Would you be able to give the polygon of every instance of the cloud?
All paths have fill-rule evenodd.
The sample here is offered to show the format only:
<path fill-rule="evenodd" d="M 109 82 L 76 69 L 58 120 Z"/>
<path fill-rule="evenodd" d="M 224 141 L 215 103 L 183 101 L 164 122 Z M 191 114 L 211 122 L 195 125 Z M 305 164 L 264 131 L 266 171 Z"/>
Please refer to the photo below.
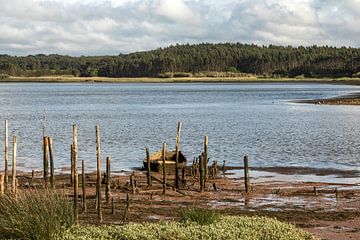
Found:
<path fill-rule="evenodd" d="M 220 1 L 216 0 L 110 0 L 14 0 L 10 1 L 0 0 L 0 54 L 23 55 L 41 53 L 54 53 L 74 55 L 95 55 L 124 53 L 151 49 L 178 43 L 223 42 L 240 42 L 262 44 L 301 45 L 327 45 L 360 47 L 360 31 L 357 27 L 360 23 L 360 0 L 224 0 Z"/>

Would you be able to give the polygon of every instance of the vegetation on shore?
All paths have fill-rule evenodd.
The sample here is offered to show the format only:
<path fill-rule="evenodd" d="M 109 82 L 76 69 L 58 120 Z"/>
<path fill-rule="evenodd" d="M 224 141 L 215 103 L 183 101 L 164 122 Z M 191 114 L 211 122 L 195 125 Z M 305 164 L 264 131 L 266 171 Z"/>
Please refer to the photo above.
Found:
<path fill-rule="evenodd" d="M 43 191 L 27 190 L 29 191 L 23 191 L 15 198 L 12 193 L 8 193 L 0 197 L 0 239 L 18 239 L 41 240 L 46 240 L 57 239 L 60 235 L 74 224 L 73 209 L 73 205 L 66 196 L 60 193 L 49 190 Z"/>
<path fill-rule="evenodd" d="M 129 224 L 121 226 L 99 226 L 101 227 L 90 226 L 74 227 L 61 238 L 65 240 L 85 239 L 89 240 L 94 239 L 102 239 L 133 240 L 140 239 L 147 240 L 166 239 L 183 240 L 202 239 L 235 240 L 239 239 L 248 240 L 270 240 L 274 239 L 281 240 L 306 240 L 317 239 L 313 235 L 290 224 L 280 222 L 274 219 L 262 217 L 245 217 L 223 216 L 216 222 L 204 225 L 189 221 L 180 223 L 178 222 L 145 223 L 141 224 Z"/>
<path fill-rule="evenodd" d="M 283 46 L 260 46 L 252 44 L 230 43 L 215 44 L 205 43 L 194 45 L 178 45 L 149 51 L 126 54 L 120 54 L 116 56 L 82 56 L 78 57 L 64 56 L 55 54 L 51 55 L 40 54 L 21 57 L 5 55 L 0 55 L 0 78 L 7 78 L 8 76 L 29 77 L 69 75 L 77 77 L 109 77 L 113 78 L 130 77 L 174 78 L 247 78 L 256 76 L 264 78 L 336 78 L 341 77 L 360 78 L 360 49 L 343 47 L 339 48 L 324 46 L 299 47 Z"/>

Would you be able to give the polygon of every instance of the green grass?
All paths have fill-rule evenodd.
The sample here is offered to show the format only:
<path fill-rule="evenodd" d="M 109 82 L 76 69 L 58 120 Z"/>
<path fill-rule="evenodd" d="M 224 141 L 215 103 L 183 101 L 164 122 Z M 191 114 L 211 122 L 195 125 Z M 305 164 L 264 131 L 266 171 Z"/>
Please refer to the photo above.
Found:
<path fill-rule="evenodd" d="M 73 207 L 71 201 L 61 194 L 50 191 L 42 191 L 28 190 L 20 193 L 17 199 L 14 199 L 11 194 L 0 197 L 0 239 L 41 239 L 45 240 L 57 239 L 57 236 L 72 226 L 74 222 L 73 213 Z"/>
<path fill-rule="evenodd" d="M 158 239 L 163 240 L 181 240 L 204 239 L 231 240 L 239 239 L 248 240 L 309 240 L 316 239 L 314 236 L 290 224 L 283 223 L 273 219 L 262 217 L 245 217 L 223 216 L 217 221 L 211 224 L 205 225 L 201 225 L 194 222 L 165 222 L 154 224 L 147 223 L 141 224 L 130 224 L 122 226 L 103 226 L 99 227 L 93 226 L 89 226 L 75 227 L 65 233 L 61 240 L 73 240 L 77 239 L 82 240 L 108 239 L 125 240 L 154 240 Z"/>
<path fill-rule="evenodd" d="M 183 222 L 194 222 L 200 225 L 205 225 L 212 224 L 218 221 L 220 217 L 220 214 L 216 212 L 208 210 L 202 209 L 192 208 L 188 208 L 190 209 L 185 209 L 181 211 L 181 218 Z"/>

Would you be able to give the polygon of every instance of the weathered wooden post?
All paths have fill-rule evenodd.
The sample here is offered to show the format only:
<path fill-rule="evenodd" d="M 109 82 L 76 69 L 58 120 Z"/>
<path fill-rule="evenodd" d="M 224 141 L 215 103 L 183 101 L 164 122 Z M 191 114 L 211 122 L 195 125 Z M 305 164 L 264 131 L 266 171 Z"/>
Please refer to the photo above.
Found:
<path fill-rule="evenodd" d="M 73 151 L 74 169 L 74 180 L 73 184 L 74 188 L 74 218 L 77 225 L 78 221 L 78 153 L 77 134 L 77 127 L 74 123 L 73 128 Z"/>
<path fill-rule="evenodd" d="M 0 196 L 4 195 L 4 175 L 0 175 Z"/>
<path fill-rule="evenodd" d="M 162 165 L 163 177 L 163 193 L 165 196 L 166 192 L 166 183 L 167 185 L 166 180 L 166 143 L 163 143 L 162 154 L 162 163 L 163 167 Z"/>
<path fill-rule="evenodd" d="M 54 165 L 54 154 L 53 145 L 53 141 L 51 137 L 48 137 L 49 147 L 50 164 L 50 182 L 51 188 L 55 188 L 55 182 Z"/>
<path fill-rule="evenodd" d="M 108 156 L 106 160 L 106 187 L 105 191 L 106 203 L 109 204 L 110 204 L 110 187 L 111 175 L 110 175 L 111 170 L 110 163 L 111 165 L 111 160 L 109 156 Z"/>
<path fill-rule="evenodd" d="M 47 188 L 48 178 L 49 165 L 48 158 L 48 139 L 47 137 L 43 137 L 43 172 L 44 188 Z"/>
<path fill-rule="evenodd" d="M 30 185 L 32 187 L 34 187 L 34 182 L 35 172 L 36 171 L 32 170 L 31 180 Z"/>
<path fill-rule="evenodd" d="M 97 197 L 97 205 L 98 215 L 98 219 L 100 223 L 102 222 L 102 218 L 101 201 L 101 167 L 100 148 L 100 132 L 98 124 L 95 128 L 96 132 L 96 146 L 97 164 L 97 183 L 96 187 Z"/>
<path fill-rule="evenodd" d="M 203 158 L 204 162 L 205 176 L 205 182 L 208 178 L 208 137 L 207 134 L 204 138 L 204 151 L 203 155 L 204 159 Z"/>
<path fill-rule="evenodd" d="M 71 154 L 70 158 L 71 162 L 71 170 L 70 181 L 70 185 L 73 186 L 75 174 L 74 173 L 74 147 L 72 143 L 71 145 Z"/>
<path fill-rule="evenodd" d="M 83 208 L 83 212 L 86 213 L 86 184 L 85 167 L 85 162 L 86 161 L 82 160 L 82 198 Z"/>
<path fill-rule="evenodd" d="M 223 163 L 222 168 L 223 177 L 225 177 L 226 171 L 226 162 L 224 159 Z"/>
<path fill-rule="evenodd" d="M 16 183 L 17 183 L 16 178 L 16 169 L 17 151 L 17 140 L 16 136 L 13 136 L 13 153 L 12 170 L 12 193 L 13 193 L 15 198 L 16 198 L 17 188 L 16 190 L 17 186 Z"/>
<path fill-rule="evenodd" d="M 184 184 L 185 181 L 186 172 L 186 168 L 184 165 L 182 168 L 182 178 L 181 179 Z"/>
<path fill-rule="evenodd" d="M 205 171 L 204 167 L 205 165 L 204 163 L 205 159 L 203 153 L 200 157 L 199 155 L 199 160 L 200 176 L 200 191 L 203 192 L 205 187 Z"/>
<path fill-rule="evenodd" d="M 114 199 L 112 196 L 111 201 L 111 212 L 114 216 L 115 212 Z"/>
<path fill-rule="evenodd" d="M 7 190 L 8 184 L 8 158 L 9 154 L 8 152 L 9 148 L 8 135 L 8 120 L 5 120 L 5 154 L 4 163 L 5 167 L 4 171 L 5 177 L 4 182 L 5 186 L 5 190 Z"/>
<path fill-rule="evenodd" d="M 150 159 L 149 151 L 147 147 L 146 149 L 146 153 L 147 165 L 147 183 L 149 187 L 152 186 L 151 170 Z"/>
<path fill-rule="evenodd" d="M 244 156 L 244 175 L 245 189 L 246 193 L 249 193 L 250 191 L 249 173 L 248 168 L 248 156 Z"/>
<path fill-rule="evenodd" d="M 126 205 L 123 217 L 123 223 L 124 225 L 127 219 L 128 213 L 130 210 L 130 202 L 129 195 L 127 192 L 126 196 L 126 200 L 125 201 Z"/>
<path fill-rule="evenodd" d="M 181 126 L 182 126 L 181 122 L 178 122 L 177 134 L 176 141 L 176 147 L 175 166 L 175 189 L 179 189 L 179 171 L 178 166 L 179 158 L 180 142 Z"/>

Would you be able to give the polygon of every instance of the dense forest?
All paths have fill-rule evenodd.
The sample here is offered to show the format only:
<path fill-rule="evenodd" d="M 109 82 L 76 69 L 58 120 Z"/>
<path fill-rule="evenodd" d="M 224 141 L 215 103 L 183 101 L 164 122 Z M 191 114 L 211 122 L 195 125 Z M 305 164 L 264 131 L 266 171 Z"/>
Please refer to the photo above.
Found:
<path fill-rule="evenodd" d="M 339 48 L 326 46 L 293 47 L 276 46 L 272 45 L 264 46 L 236 43 L 215 44 L 205 43 L 194 45 L 177 45 L 154 50 L 127 54 L 120 54 L 116 56 L 83 56 L 77 57 L 57 55 L 46 55 L 42 54 L 25 56 L 18 56 L 0 55 L 0 76 L 32 76 L 61 75 L 115 77 L 171 77 L 194 76 L 216 76 L 220 73 L 227 74 L 226 76 L 238 76 L 250 74 L 268 77 L 274 76 L 279 77 L 295 77 L 299 76 L 310 77 L 338 77 L 343 76 L 350 77 L 355 76 L 360 78 L 360 49 L 344 47 Z"/>

